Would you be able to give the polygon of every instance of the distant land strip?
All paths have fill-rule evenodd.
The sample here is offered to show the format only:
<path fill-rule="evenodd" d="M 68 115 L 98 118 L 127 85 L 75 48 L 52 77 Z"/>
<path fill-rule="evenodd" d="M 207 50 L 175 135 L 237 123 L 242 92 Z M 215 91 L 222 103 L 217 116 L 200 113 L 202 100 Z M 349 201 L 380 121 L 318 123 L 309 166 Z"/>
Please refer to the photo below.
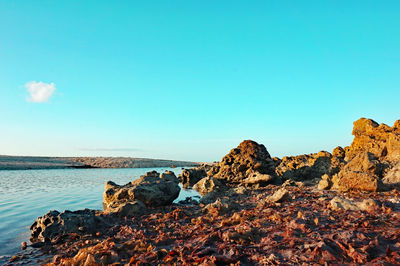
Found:
<path fill-rule="evenodd" d="M 76 168 L 144 168 L 167 167 L 187 167 L 198 166 L 200 163 L 185 161 L 165 160 L 157 159 L 122 157 L 56 157 L 14 156 L 0 155 L 0 170 L 18 170 L 41 169 L 53 169 Z"/>

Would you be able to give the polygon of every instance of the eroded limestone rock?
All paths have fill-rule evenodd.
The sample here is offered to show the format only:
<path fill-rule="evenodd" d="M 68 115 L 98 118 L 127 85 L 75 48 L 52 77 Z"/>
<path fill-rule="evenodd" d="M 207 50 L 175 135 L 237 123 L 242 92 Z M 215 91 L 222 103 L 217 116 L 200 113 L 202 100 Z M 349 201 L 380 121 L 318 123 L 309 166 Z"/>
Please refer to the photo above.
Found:
<path fill-rule="evenodd" d="M 219 164 L 211 168 L 207 175 L 210 176 L 225 180 L 232 183 L 239 183 L 248 178 L 250 174 L 257 172 L 261 174 L 267 174 L 274 175 L 275 163 L 268 152 L 264 145 L 255 142 L 250 140 L 245 140 L 236 148 L 231 150 L 226 156 L 224 156 Z"/>
<path fill-rule="evenodd" d="M 277 202 L 275 203 L 281 202 L 287 199 L 288 199 L 289 195 L 288 191 L 283 187 L 278 190 L 274 192 L 274 194 L 268 197 L 267 200 L 273 202 Z"/>
<path fill-rule="evenodd" d="M 203 178 L 194 185 L 193 188 L 195 190 L 201 194 L 203 196 L 211 192 L 216 191 L 220 191 L 225 189 L 225 186 L 221 180 L 213 177 L 208 177 L 210 176 Z"/>
<path fill-rule="evenodd" d="M 333 210 L 340 210 L 361 211 L 371 211 L 377 208 L 378 206 L 376 202 L 372 199 L 364 199 L 363 201 L 357 202 L 346 199 L 339 197 L 335 197 L 330 201 L 330 205 Z"/>
<path fill-rule="evenodd" d="M 308 180 L 316 178 L 321 178 L 322 175 L 327 174 L 331 175 L 338 172 L 340 168 L 344 163 L 344 158 L 340 152 L 340 147 L 335 149 L 335 156 L 326 151 L 322 151 L 317 153 L 303 155 L 293 156 L 287 156 L 283 157 L 279 164 L 277 165 L 276 170 L 277 175 L 281 177 L 284 180 L 293 179 L 291 180 L 301 181 Z"/>
<path fill-rule="evenodd" d="M 183 188 L 189 188 L 191 187 L 203 178 L 207 176 L 207 171 L 209 171 L 211 167 L 212 166 L 206 164 L 199 167 L 188 169 L 184 169 L 179 177 L 179 179 L 182 184 Z"/>
<path fill-rule="evenodd" d="M 38 217 L 34 223 L 30 226 L 31 234 L 31 241 L 34 242 L 51 240 L 60 235 L 71 233 L 82 233 L 80 234 L 94 233 L 107 225 L 104 218 L 101 215 L 100 211 L 85 209 L 86 210 L 72 211 L 67 210 L 61 213 L 57 211 L 51 211 L 41 217 Z"/>
<path fill-rule="evenodd" d="M 108 212 L 114 212 L 123 204 L 128 202 L 132 203 L 139 200 L 147 206 L 162 206 L 171 204 L 178 196 L 180 191 L 180 188 L 178 184 L 178 180 L 173 172 L 170 171 L 160 174 L 155 171 L 149 172 L 142 176 L 140 178 L 122 186 L 116 184 L 110 181 L 106 183 L 103 198 L 103 202 L 104 210 Z"/>

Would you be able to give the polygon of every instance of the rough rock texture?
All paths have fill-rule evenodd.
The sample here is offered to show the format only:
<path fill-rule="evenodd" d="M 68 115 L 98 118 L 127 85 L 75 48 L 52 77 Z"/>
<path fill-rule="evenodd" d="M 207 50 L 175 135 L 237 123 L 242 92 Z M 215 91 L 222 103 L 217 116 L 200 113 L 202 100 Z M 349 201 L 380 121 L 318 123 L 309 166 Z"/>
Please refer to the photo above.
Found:
<path fill-rule="evenodd" d="M 316 153 L 304 155 L 294 156 L 287 156 L 283 157 L 279 164 L 276 168 L 276 172 L 278 176 L 285 180 L 291 179 L 299 181 L 316 178 L 321 178 L 322 175 L 326 174 L 331 175 L 338 172 L 341 166 L 344 165 L 344 158 L 343 153 L 340 153 L 341 150 L 345 151 L 339 147 L 334 150 L 334 155 L 330 154 L 329 152 L 323 151 Z"/>
<path fill-rule="evenodd" d="M 128 202 L 141 201 L 147 206 L 161 206 L 170 204 L 178 197 L 180 190 L 178 183 L 178 180 L 173 172 L 167 171 L 161 175 L 155 171 L 152 171 L 134 181 L 123 186 L 120 186 L 110 181 L 106 183 L 103 198 L 103 202 L 104 210 L 108 212 L 115 212 L 117 208 L 119 208 L 121 204 Z"/>
<path fill-rule="evenodd" d="M 215 202 L 207 204 L 203 209 L 207 212 L 213 213 L 214 212 L 218 213 L 220 215 L 225 213 L 231 210 L 232 209 L 234 204 L 227 199 L 223 198 L 217 198 L 215 201 Z"/>
<path fill-rule="evenodd" d="M 193 187 L 194 183 L 195 184 L 201 179 L 207 176 L 207 172 L 211 169 L 211 165 L 207 164 L 204 164 L 200 166 L 195 168 L 188 169 L 184 169 L 179 177 L 179 180 L 182 184 L 183 188 L 188 188 Z"/>
<path fill-rule="evenodd" d="M 390 187 L 390 185 L 384 185 L 384 183 L 396 183 L 396 170 L 391 171 L 400 161 L 400 130 L 398 126 L 400 124 L 399 119 L 392 128 L 384 124 L 379 124 L 370 119 L 362 118 L 354 122 L 354 126 L 353 131 L 354 139 L 350 147 L 346 148 L 345 155 L 345 160 L 348 162 L 337 175 L 332 176 L 332 180 L 333 184 L 332 189 L 343 191 L 359 190 L 360 191 L 380 191 Z"/>
<path fill-rule="evenodd" d="M 399 129 L 400 120 L 396 121 L 393 127 L 390 127 L 384 124 L 380 124 L 370 119 L 362 118 L 354 122 L 354 126 L 352 134 L 355 136 L 353 141 L 346 155 L 349 161 L 351 159 L 361 152 L 367 151 L 375 155 L 377 159 L 383 162 L 395 162 L 400 161 L 400 127 Z"/>
<path fill-rule="evenodd" d="M 321 190 L 325 190 L 331 188 L 332 184 L 331 180 L 330 179 L 329 175 L 326 174 L 322 176 L 321 179 L 318 184 L 318 189 Z"/>
<path fill-rule="evenodd" d="M 152 209 L 143 216 L 116 221 L 110 229 L 94 235 L 67 235 L 58 241 L 46 246 L 46 253 L 55 257 L 41 260 L 31 255 L 27 255 L 30 260 L 27 265 L 52 263 L 56 265 L 294 265 L 400 265 L 400 190 L 394 190 L 383 193 L 352 193 L 352 198 L 348 200 L 353 204 L 362 203 L 365 199 L 372 208 L 365 211 L 336 210 L 332 208 L 331 201 L 339 193 L 331 191 L 320 191 L 310 187 L 287 186 L 291 199 L 278 204 L 267 200 L 278 187 L 271 185 L 266 187 L 248 191 L 245 195 L 235 194 L 227 196 L 229 202 L 224 202 L 225 194 L 219 194 L 220 200 L 216 200 L 206 208 L 200 204 L 187 206 L 174 205 Z M 25 262 L 19 253 L 15 264 L 21 264 Z"/>
<path fill-rule="evenodd" d="M 200 193 L 203 196 L 211 192 L 216 191 L 214 192 L 222 190 L 226 187 L 225 186 L 221 180 L 213 177 L 205 177 L 196 183 L 193 187 L 193 189 Z"/>
<path fill-rule="evenodd" d="M 388 188 L 395 188 L 395 187 L 399 188 L 400 186 L 400 161 L 399 163 L 391 168 L 385 175 L 382 180 L 383 184 Z"/>
<path fill-rule="evenodd" d="M 127 202 L 121 204 L 115 208 L 113 208 L 109 211 L 115 214 L 120 217 L 132 217 L 137 216 L 144 213 L 146 209 L 146 207 L 144 203 L 138 200 L 137 201 Z"/>
<path fill-rule="evenodd" d="M 353 190 L 373 192 L 381 190 L 383 188 L 382 183 L 380 177 L 382 170 L 381 164 L 379 162 L 372 153 L 364 152 L 357 155 L 336 175 L 332 178 L 333 184 L 332 189 L 343 191 L 349 191 Z"/>
<path fill-rule="evenodd" d="M 377 202 L 372 199 L 365 199 L 362 201 L 357 202 L 346 199 L 336 196 L 330 201 L 330 205 L 333 210 L 338 210 L 365 211 L 372 211 L 378 208 Z"/>
<path fill-rule="evenodd" d="M 257 173 L 259 172 L 255 172 L 251 174 L 245 179 L 240 183 L 244 184 L 247 187 L 251 187 L 256 188 L 268 185 L 273 183 L 276 184 L 282 184 L 282 180 L 275 175 L 263 174 Z"/>
<path fill-rule="evenodd" d="M 272 195 L 267 198 L 268 201 L 275 202 L 281 202 L 288 198 L 289 196 L 287 189 L 283 187 L 278 190 Z"/>
<path fill-rule="evenodd" d="M 219 164 L 211 168 L 207 175 L 221 179 L 225 179 L 226 181 L 239 183 L 245 179 L 251 174 L 255 172 L 266 174 L 274 175 L 275 163 L 268 152 L 264 145 L 255 142 L 250 140 L 245 140 L 236 148 L 231 150 L 226 156 L 224 156 Z"/>
<path fill-rule="evenodd" d="M 105 220 L 100 216 L 100 212 L 94 210 L 84 209 L 86 210 L 72 211 L 67 210 L 61 213 L 57 211 L 51 211 L 41 217 L 38 217 L 34 223 L 30 226 L 31 234 L 31 242 L 43 241 L 51 240 L 60 235 L 71 233 L 94 233 L 102 227 L 106 226 Z"/>

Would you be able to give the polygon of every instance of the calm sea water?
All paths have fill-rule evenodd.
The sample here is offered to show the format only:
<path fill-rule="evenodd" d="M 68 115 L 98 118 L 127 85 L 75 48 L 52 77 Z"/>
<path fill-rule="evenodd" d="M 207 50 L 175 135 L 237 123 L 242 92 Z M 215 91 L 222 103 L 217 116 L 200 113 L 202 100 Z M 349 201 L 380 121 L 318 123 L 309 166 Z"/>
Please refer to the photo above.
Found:
<path fill-rule="evenodd" d="M 9 255 L 15 254 L 20 248 L 21 242 L 28 241 L 30 235 L 29 228 L 36 218 L 45 214 L 50 210 L 55 210 L 62 211 L 66 209 L 71 210 L 77 210 L 86 208 L 95 209 L 102 209 L 102 196 L 104 189 L 105 182 L 111 180 L 119 184 L 125 184 L 139 177 L 149 171 L 155 170 L 161 173 L 167 170 L 171 170 L 178 176 L 182 170 L 177 168 L 173 169 L 169 168 L 135 168 L 131 169 L 69 169 L 35 170 L 6 170 L 0 171 L 0 262 L 6 260 Z M 177 201 L 184 199 L 188 196 L 199 195 L 191 190 L 182 190 Z"/>

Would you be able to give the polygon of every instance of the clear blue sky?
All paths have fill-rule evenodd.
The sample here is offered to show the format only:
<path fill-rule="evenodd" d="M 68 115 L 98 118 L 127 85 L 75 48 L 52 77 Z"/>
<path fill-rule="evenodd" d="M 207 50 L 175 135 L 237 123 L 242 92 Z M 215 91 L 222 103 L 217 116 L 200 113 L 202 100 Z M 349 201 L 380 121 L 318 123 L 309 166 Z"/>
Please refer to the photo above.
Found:
<path fill-rule="evenodd" d="M 400 117 L 400 1 L 120 1 L 12 1 L 0 0 L 0 154 L 73 156 L 78 155 L 130 156 L 203 161 L 218 160 L 243 139 L 252 139 L 264 144 L 273 156 L 279 156 L 330 150 L 338 145 L 347 146 L 351 141 L 352 122 L 360 117 L 368 117 L 390 125 Z M 27 90 L 32 80 L 56 88 L 46 102 L 36 102 Z"/>

